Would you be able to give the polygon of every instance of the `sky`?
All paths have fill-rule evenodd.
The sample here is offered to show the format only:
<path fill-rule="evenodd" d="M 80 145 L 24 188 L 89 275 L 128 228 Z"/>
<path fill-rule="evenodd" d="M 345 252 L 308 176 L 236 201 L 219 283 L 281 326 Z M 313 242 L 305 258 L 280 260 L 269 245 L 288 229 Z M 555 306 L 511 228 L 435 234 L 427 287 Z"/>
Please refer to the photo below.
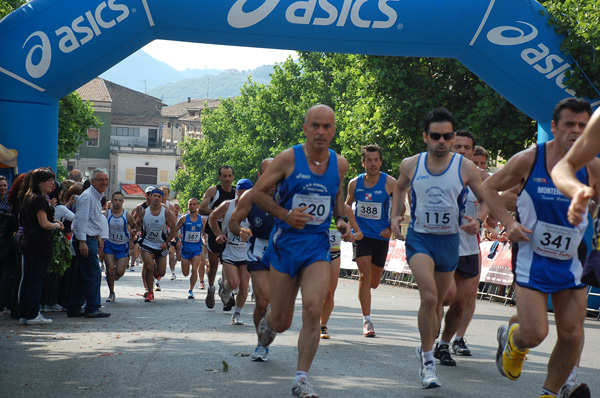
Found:
<path fill-rule="evenodd" d="M 187 69 L 213 69 L 224 70 L 228 69 L 251 70 L 261 66 L 285 61 L 289 55 L 297 59 L 296 51 L 278 50 L 244 47 L 226 46 L 184 42 L 156 40 L 142 48 L 146 53 L 180 71 Z"/>

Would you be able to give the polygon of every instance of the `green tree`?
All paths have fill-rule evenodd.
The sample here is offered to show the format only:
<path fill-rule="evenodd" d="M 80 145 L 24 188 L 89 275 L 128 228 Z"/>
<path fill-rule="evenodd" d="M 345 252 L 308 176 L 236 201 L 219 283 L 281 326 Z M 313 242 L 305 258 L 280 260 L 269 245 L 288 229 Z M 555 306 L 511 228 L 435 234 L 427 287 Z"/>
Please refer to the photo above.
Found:
<path fill-rule="evenodd" d="M 83 101 L 77 92 L 72 92 L 60 100 L 59 105 L 59 121 L 58 144 L 58 161 L 69 159 L 77 152 L 79 147 L 87 138 L 87 130 L 90 128 L 99 128 L 103 123 L 94 115 L 94 111 L 92 105 L 89 101 Z M 60 177 L 66 177 L 66 169 L 59 167 L 58 173 Z"/>
<path fill-rule="evenodd" d="M 568 71 L 566 84 L 580 96 L 595 99 L 600 97 L 598 86 L 600 82 L 600 64 L 596 58 L 600 50 L 600 2 L 585 0 L 549 0 L 540 2 L 548 11 L 550 15 L 549 22 L 557 33 L 565 37 L 562 46 L 563 51 L 576 61 L 576 65 Z"/>
<path fill-rule="evenodd" d="M 19 7 L 24 4 L 26 4 L 26 0 L 0 0 L 0 18 L 2 18 L 9 14 L 13 11 Z"/>
<path fill-rule="evenodd" d="M 300 53 L 299 61 L 289 60 L 275 67 L 270 85 L 261 85 L 249 81 L 244 87 L 239 97 L 222 101 L 220 108 L 203 112 L 202 127 L 204 136 L 202 140 L 187 140 L 182 144 L 184 169 L 177 173 L 174 188 L 179 191 L 183 202 L 192 196 L 199 197 L 211 185 L 217 182 L 216 168 L 225 163 L 234 167 L 236 178 L 253 178 L 262 159 L 275 155 L 285 148 L 304 141 L 302 129 L 303 115 L 308 108 L 317 103 L 329 104 L 336 110 L 338 135 L 332 147 L 350 160 L 350 177 L 360 171 L 360 146 L 371 143 L 377 143 L 386 149 L 384 170 L 396 175 L 401 159 L 423 150 L 422 133 L 422 122 L 427 112 L 438 106 L 445 106 L 456 113 L 459 128 L 471 129 L 479 138 L 479 142 L 493 152 L 508 156 L 534 142 L 535 128 L 531 120 L 503 99 L 457 61 L 448 59 L 408 58 L 319 53 Z"/>

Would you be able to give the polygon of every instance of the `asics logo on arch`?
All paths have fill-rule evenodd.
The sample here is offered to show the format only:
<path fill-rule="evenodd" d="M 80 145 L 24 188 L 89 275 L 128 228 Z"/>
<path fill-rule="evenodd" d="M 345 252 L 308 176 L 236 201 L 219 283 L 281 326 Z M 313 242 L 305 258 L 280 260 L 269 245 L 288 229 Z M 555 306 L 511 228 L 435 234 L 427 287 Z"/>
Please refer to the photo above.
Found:
<path fill-rule="evenodd" d="M 285 19 L 290 23 L 304 25 L 327 26 L 333 25 L 344 28 L 348 20 L 356 27 L 364 28 L 385 29 L 395 25 L 397 18 L 397 12 L 387 3 L 396 2 L 400 0 L 344 0 L 339 9 L 327 0 L 304 0 L 291 3 L 285 11 Z M 257 0 L 236 0 L 229 12 L 227 18 L 228 24 L 235 28 L 247 28 L 258 24 L 270 15 L 279 6 L 280 0 L 264 0 L 261 5 L 252 10 L 244 10 L 244 6 L 249 2 L 257 4 Z M 361 19 L 360 12 L 363 7 L 367 7 L 377 1 L 377 9 L 382 15 L 380 19 L 374 20 Z M 319 16 L 312 17 L 316 10 Z"/>

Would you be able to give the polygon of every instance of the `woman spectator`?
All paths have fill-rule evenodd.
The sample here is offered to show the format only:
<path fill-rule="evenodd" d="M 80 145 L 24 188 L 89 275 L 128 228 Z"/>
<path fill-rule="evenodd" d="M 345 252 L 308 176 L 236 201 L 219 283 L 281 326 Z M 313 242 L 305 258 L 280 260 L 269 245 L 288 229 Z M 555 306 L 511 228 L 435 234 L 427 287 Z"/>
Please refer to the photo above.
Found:
<path fill-rule="evenodd" d="M 60 291 L 60 287 L 63 274 L 59 269 L 55 269 L 51 266 L 45 281 L 41 298 L 43 311 L 41 312 L 59 312 L 64 309 L 58 302 Z M 55 189 L 49 196 L 50 204 L 56 203 L 54 206 L 54 221 L 58 221 L 62 222 L 64 227 L 63 232 L 68 234 L 74 215 L 62 201 L 67 196 L 69 187 L 76 183 L 71 180 L 67 180 L 61 184 L 55 181 Z M 53 253 L 54 262 L 57 258 L 63 258 L 70 255 L 69 247 L 65 250 L 69 253 Z M 70 263 L 70 257 L 67 265 L 61 263 L 66 269 Z M 57 250 L 60 245 L 55 245 L 53 249 Z M 56 239 L 65 239 L 58 236 L 55 236 Z"/>
<path fill-rule="evenodd" d="M 54 210 L 48 202 L 47 195 L 54 190 L 54 173 L 47 168 L 38 168 L 31 173 L 29 188 L 24 198 L 20 214 L 20 222 L 23 229 L 20 243 L 20 247 L 23 257 L 21 284 L 19 292 L 19 311 L 20 315 L 19 324 L 50 324 L 52 320 L 44 318 L 40 311 L 40 300 L 43 284 L 53 253 L 53 231 L 63 228 L 63 223 L 54 221 Z"/>

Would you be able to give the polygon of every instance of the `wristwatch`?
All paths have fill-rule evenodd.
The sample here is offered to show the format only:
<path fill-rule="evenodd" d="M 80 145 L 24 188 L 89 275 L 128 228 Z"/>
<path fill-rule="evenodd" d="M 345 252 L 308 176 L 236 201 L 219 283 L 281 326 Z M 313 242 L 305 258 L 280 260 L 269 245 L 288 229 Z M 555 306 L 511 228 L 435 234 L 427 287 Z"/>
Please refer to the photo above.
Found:
<path fill-rule="evenodd" d="M 348 221 L 349 221 L 347 216 L 343 215 L 339 215 L 335 217 L 335 222 L 337 223 L 338 220 L 341 219 L 345 222 L 348 223 Z"/>
<path fill-rule="evenodd" d="M 479 222 L 480 228 L 480 230 L 483 226 L 483 222 L 484 223 L 482 219 L 478 217 L 478 218 L 475 219 Z"/>

